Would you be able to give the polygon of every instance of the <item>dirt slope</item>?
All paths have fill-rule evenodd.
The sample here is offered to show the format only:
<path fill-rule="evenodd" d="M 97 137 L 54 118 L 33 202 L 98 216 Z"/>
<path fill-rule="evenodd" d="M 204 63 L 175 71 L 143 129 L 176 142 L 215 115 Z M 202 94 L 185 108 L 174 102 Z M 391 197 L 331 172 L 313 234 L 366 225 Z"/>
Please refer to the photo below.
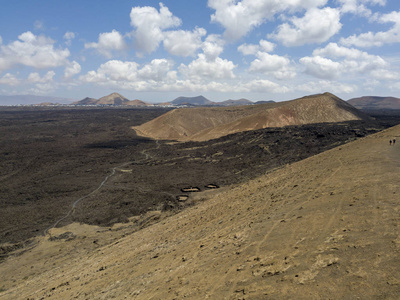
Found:
<path fill-rule="evenodd" d="M 171 111 L 154 120 L 134 128 L 138 134 L 158 139 L 173 139 L 183 141 L 188 140 L 201 141 L 216 138 L 233 133 L 270 127 L 280 127 L 290 125 L 297 125 L 315 123 L 334 122 L 338 122 L 363 119 L 367 120 L 369 118 L 344 101 L 329 93 L 325 93 L 318 95 L 310 96 L 290 101 L 241 107 L 225 108 L 200 108 L 180 109 Z"/>
<path fill-rule="evenodd" d="M 179 214 L 163 219 L 160 213 L 154 212 L 148 220 L 161 219 L 158 223 L 131 234 L 127 234 L 129 227 L 137 224 L 138 220 L 109 230 L 75 224 L 66 228 L 52 229 L 52 235 L 59 238 L 53 241 L 42 237 L 36 247 L 16 257 L 10 257 L 0 265 L 1 299 L 116 299 L 370 299 L 399 299 L 400 295 L 400 185 L 400 145 L 389 146 L 389 139 L 400 136 L 400 125 L 282 168 L 239 186 L 219 192 L 208 200 Z"/>

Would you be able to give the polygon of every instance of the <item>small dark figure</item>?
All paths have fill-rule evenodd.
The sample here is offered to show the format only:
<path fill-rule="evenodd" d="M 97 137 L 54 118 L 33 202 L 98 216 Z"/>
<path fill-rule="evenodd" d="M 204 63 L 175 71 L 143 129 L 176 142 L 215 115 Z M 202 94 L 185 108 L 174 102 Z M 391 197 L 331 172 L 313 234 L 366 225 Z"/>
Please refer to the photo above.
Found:
<path fill-rule="evenodd" d="M 392 140 L 390 140 L 390 145 L 392 145 Z"/>
<path fill-rule="evenodd" d="M 393 139 L 393 145 L 395 145 L 396 139 Z"/>

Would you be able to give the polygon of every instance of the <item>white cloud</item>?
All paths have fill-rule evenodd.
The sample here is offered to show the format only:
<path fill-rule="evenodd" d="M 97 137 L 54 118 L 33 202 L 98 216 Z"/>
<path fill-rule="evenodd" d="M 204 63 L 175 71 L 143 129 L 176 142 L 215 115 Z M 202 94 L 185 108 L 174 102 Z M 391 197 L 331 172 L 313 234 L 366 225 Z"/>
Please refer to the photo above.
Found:
<path fill-rule="evenodd" d="M 84 45 L 86 49 L 90 48 L 94 48 L 95 49 L 101 54 L 108 58 L 112 57 L 112 51 L 114 50 L 121 51 L 127 48 L 127 46 L 122 35 L 117 31 L 115 29 L 111 31 L 113 32 L 99 33 L 98 43 L 85 43 L 85 45 Z"/>
<path fill-rule="evenodd" d="M 121 84 L 125 86 L 134 86 L 146 81 L 151 83 L 164 81 L 175 77 L 174 73 L 171 69 L 173 65 L 171 61 L 164 59 L 153 59 L 150 63 L 145 65 L 141 68 L 136 62 L 130 61 L 111 60 L 103 64 L 95 71 L 90 71 L 86 74 L 79 77 L 82 81 L 87 82 L 101 83 L 108 84 L 108 83 L 117 85 Z"/>
<path fill-rule="evenodd" d="M 89 82 L 104 82 L 109 80 L 116 81 L 120 81 L 129 80 L 133 81 L 137 79 L 137 75 L 138 65 L 136 62 L 131 62 L 127 61 L 127 62 L 116 60 L 110 60 L 100 66 L 97 71 L 89 71 L 86 75 L 80 76 L 80 79 Z"/>
<path fill-rule="evenodd" d="M 75 61 L 74 61 L 70 63 L 65 67 L 64 74 L 64 78 L 67 79 L 68 79 L 81 72 L 81 67 L 79 63 Z"/>
<path fill-rule="evenodd" d="M 266 52 L 270 52 L 274 51 L 276 44 L 273 43 L 265 40 L 261 40 L 259 43 L 262 50 L 262 51 Z"/>
<path fill-rule="evenodd" d="M 34 22 L 34 28 L 37 30 L 44 30 L 45 26 L 44 28 L 44 24 L 43 21 L 37 20 Z"/>
<path fill-rule="evenodd" d="M 170 28 L 176 27 L 181 25 L 181 20 L 172 14 L 167 7 L 160 3 L 160 9 L 159 13 L 154 7 L 144 6 L 146 7 L 133 7 L 130 14 L 131 24 L 135 29 L 132 35 L 135 40 L 135 47 L 141 55 L 141 52 L 150 53 L 156 50 L 163 39 L 163 30 Z"/>
<path fill-rule="evenodd" d="M 35 84 L 35 86 L 27 91 L 28 94 L 41 95 L 45 95 L 55 91 L 57 84 L 53 82 L 48 82 L 46 83 L 39 83 Z"/>
<path fill-rule="evenodd" d="M 286 67 L 290 64 L 290 60 L 288 58 L 281 56 L 264 52 L 258 52 L 257 55 L 258 58 L 253 61 L 250 66 L 249 71 L 254 72 L 258 72 L 265 73 L 278 70 Z"/>
<path fill-rule="evenodd" d="M 162 81 L 166 78 L 166 74 L 170 71 L 174 64 L 170 61 L 165 59 L 155 59 L 150 62 L 150 63 L 145 65 L 142 69 L 138 70 L 138 76 L 141 80 L 145 80 Z"/>
<path fill-rule="evenodd" d="M 273 18 L 277 14 L 285 11 L 289 11 L 293 12 L 322 6 L 326 4 L 328 0 L 272 0 L 244 0 L 240 1 L 226 0 L 208 0 L 208 6 L 216 11 L 211 17 L 212 22 L 220 23 L 225 29 L 225 37 L 231 40 L 235 40 L 244 36 L 254 28 L 257 27 L 266 21 Z"/>
<path fill-rule="evenodd" d="M 13 75 L 9 73 L 7 73 L 2 77 L 0 79 L 0 84 L 12 86 L 15 86 L 20 84 L 20 80 L 16 77 Z"/>
<path fill-rule="evenodd" d="M 380 47 L 386 44 L 399 43 L 400 41 L 400 11 L 398 12 L 393 12 L 376 17 L 376 20 L 380 23 L 394 23 L 393 27 L 386 31 L 382 31 L 374 33 L 372 32 L 363 33 L 359 35 L 353 35 L 347 38 L 341 38 L 340 43 L 347 46 L 368 47 L 374 47 L 372 46 Z"/>
<path fill-rule="evenodd" d="M 202 45 L 202 49 L 204 54 L 208 60 L 213 60 L 215 59 L 223 52 L 224 48 L 224 42 L 220 37 L 219 35 L 208 35 L 206 39 L 203 43 Z"/>
<path fill-rule="evenodd" d="M 380 70 L 376 70 L 371 72 L 371 75 L 375 78 L 380 80 L 391 81 L 400 80 L 400 73 L 394 71 L 381 69 Z"/>
<path fill-rule="evenodd" d="M 298 85 L 295 89 L 303 92 L 312 93 L 320 93 L 328 91 L 335 91 L 335 93 L 344 93 L 348 94 L 356 92 L 358 89 L 356 85 L 340 83 L 340 82 L 325 80 L 322 80 L 318 81 L 310 81 L 304 84 L 302 84 Z"/>
<path fill-rule="evenodd" d="M 0 72 L 9 68 L 15 65 L 22 65 L 40 69 L 58 67 L 68 63 L 67 57 L 69 57 L 70 53 L 68 49 L 55 49 L 53 40 L 44 36 L 37 36 L 28 31 L 20 35 L 17 40 L 7 45 L 1 45 L 0 49 Z"/>
<path fill-rule="evenodd" d="M 236 49 L 244 55 L 255 55 L 259 50 L 259 45 L 253 44 L 246 44 L 246 43 L 241 45 Z"/>
<path fill-rule="evenodd" d="M 386 0 L 338 0 L 341 5 L 342 5 L 340 9 L 342 13 L 351 13 L 359 15 L 368 17 L 372 14 L 371 10 L 367 7 L 368 4 L 375 5 L 379 5 L 383 6 L 386 4 Z"/>
<path fill-rule="evenodd" d="M 193 80 L 200 81 L 203 79 L 228 79 L 235 78 L 233 71 L 236 66 L 233 62 L 228 60 L 217 57 L 211 60 L 203 53 L 199 54 L 197 59 L 193 61 L 188 65 L 181 64 L 179 68 L 180 73 L 184 75 L 184 76 Z"/>
<path fill-rule="evenodd" d="M 192 31 L 177 30 L 179 31 L 168 31 L 163 33 L 163 44 L 165 49 L 171 54 L 179 56 L 195 56 L 196 52 L 202 45 L 202 37 L 206 35 L 206 30 L 202 28 L 197 28 L 191 32 Z"/>
<path fill-rule="evenodd" d="M 243 44 L 238 47 L 238 51 L 245 55 L 253 55 L 257 57 L 250 64 L 248 71 L 251 73 L 261 73 L 267 75 L 271 74 L 278 79 L 287 79 L 294 78 L 296 74 L 293 67 L 290 66 L 291 62 L 287 57 L 267 53 L 274 50 L 275 44 L 265 40 L 260 40 L 259 45 L 251 44 Z"/>
<path fill-rule="evenodd" d="M 251 44 L 242 44 L 236 49 L 244 55 L 256 55 L 258 51 L 267 52 L 272 52 L 275 48 L 276 44 L 273 43 L 265 40 L 260 40 L 259 45 Z"/>
<path fill-rule="evenodd" d="M 69 46 L 71 45 L 71 41 L 75 38 L 75 33 L 71 32 L 70 32 L 69 31 L 65 33 L 63 37 L 66 41 L 65 43 Z"/>
<path fill-rule="evenodd" d="M 339 76 L 353 74 L 364 74 L 367 72 L 373 72 L 386 70 L 388 67 L 388 63 L 383 59 L 380 56 L 372 55 L 357 49 L 339 46 L 335 43 L 329 43 L 326 47 L 314 50 L 312 57 L 302 57 L 299 62 L 305 66 L 305 73 L 312 75 L 318 78 L 327 79 L 339 78 Z"/>
<path fill-rule="evenodd" d="M 339 32 L 342 26 L 340 22 L 340 15 L 339 10 L 327 7 L 322 9 L 314 8 L 308 10 L 302 18 L 293 17 L 291 20 L 291 24 L 285 23 L 279 26 L 276 33 L 268 35 L 268 37 L 278 40 L 285 46 L 298 46 L 315 43 L 321 43 L 327 41 L 334 35 Z"/>
<path fill-rule="evenodd" d="M 333 79 L 339 77 L 342 71 L 340 63 L 333 61 L 330 59 L 319 56 L 312 57 L 304 57 L 300 59 L 300 63 L 304 65 L 306 69 L 305 68 L 305 73 L 313 76 L 318 78 L 329 79 Z"/>
<path fill-rule="evenodd" d="M 285 93 L 289 92 L 289 90 L 286 86 L 280 85 L 271 81 L 267 80 L 256 79 L 258 80 L 253 80 L 240 85 L 238 85 L 237 92 L 260 92 L 264 93 L 268 92 L 275 93 Z"/>
<path fill-rule="evenodd" d="M 317 49 L 313 51 L 313 55 L 318 56 L 325 56 L 335 58 L 343 58 L 342 64 L 345 72 L 365 72 L 384 68 L 388 67 L 387 62 L 379 56 L 371 55 L 366 52 L 356 49 L 339 46 L 335 43 L 329 43 L 326 47 L 321 49 Z"/>
<path fill-rule="evenodd" d="M 35 72 L 29 74 L 28 78 L 28 82 L 33 83 L 45 83 L 52 82 L 55 75 L 55 72 L 53 71 L 49 71 L 42 77 L 40 77 L 39 73 Z"/>

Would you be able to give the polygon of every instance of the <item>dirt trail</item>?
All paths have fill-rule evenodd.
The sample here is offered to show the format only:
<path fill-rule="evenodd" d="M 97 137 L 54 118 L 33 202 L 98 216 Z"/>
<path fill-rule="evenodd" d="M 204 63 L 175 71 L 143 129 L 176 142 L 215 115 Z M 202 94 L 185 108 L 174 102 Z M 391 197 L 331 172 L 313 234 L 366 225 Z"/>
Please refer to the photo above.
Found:
<path fill-rule="evenodd" d="M 149 149 L 145 149 L 140 152 L 140 153 L 146 157 L 142 160 L 138 161 L 131 161 L 125 162 L 111 169 L 111 174 L 106 175 L 102 182 L 95 189 L 89 193 L 79 198 L 72 203 L 72 207 L 71 208 L 67 213 L 66 215 L 58 219 L 54 224 L 47 228 L 43 231 L 43 235 L 45 236 L 47 235 L 49 230 L 56 227 L 61 222 L 73 214 L 75 210 L 77 205 L 83 200 L 90 197 L 98 192 L 108 181 L 108 180 L 116 174 L 116 171 L 128 165 L 141 162 L 146 161 L 152 158 L 152 156 L 146 152 L 156 149 L 159 149 L 160 145 L 158 140 L 157 139 L 156 144 L 157 146 L 153 148 Z"/>
<path fill-rule="evenodd" d="M 388 140 L 400 134 L 399 126 L 339 147 L 267 174 L 230 190 L 224 190 L 211 199 L 151 226 L 124 237 L 117 231 L 104 231 L 87 226 L 50 229 L 55 235 L 71 230 L 77 237 L 73 240 L 50 241 L 45 237 L 40 237 L 38 246 L 17 257 L 10 257 L 0 265 L 1 299 L 39 299 L 46 297 L 53 299 L 206 299 L 376 299 L 400 299 L 400 185 L 400 145 L 389 146 Z M 88 241 L 96 240 L 108 234 L 115 242 L 91 250 Z"/>

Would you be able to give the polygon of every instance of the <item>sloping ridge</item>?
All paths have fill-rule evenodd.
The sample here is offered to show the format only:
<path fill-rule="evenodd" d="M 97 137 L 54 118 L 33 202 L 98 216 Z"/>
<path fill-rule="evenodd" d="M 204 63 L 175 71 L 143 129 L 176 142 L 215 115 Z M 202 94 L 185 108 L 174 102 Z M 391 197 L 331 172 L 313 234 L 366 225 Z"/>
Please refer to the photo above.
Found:
<path fill-rule="evenodd" d="M 173 110 L 155 119 L 140 126 L 133 127 L 139 135 L 145 136 L 157 139 L 171 139 L 183 141 L 188 140 L 201 141 L 216 138 L 233 133 L 270 127 L 280 127 L 290 125 L 297 125 L 314 123 L 337 122 L 356 120 L 370 120 L 370 118 L 339 98 L 329 93 L 323 94 L 309 96 L 290 101 L 247 106 L 224 108 L 226 107 L 214 108 L 190 108 Z"/>
<path fill-rule="evenodd" d="M 11 257 L 0 265 L 0 282 L 4 284 L 0 299 L 20 299 L 49 297 L 53 299 L 184 299 L 354 299 L 400 299 L 400 204 L 398 200 L 400 175 L 399 145 L 389 146 L 388 140 L 400 136 L 400 125 L 393 128 L 339 147 L 290 165 L 223 192 L 210 199 L 149 227 L 124 237 L 116 231 L 116 241 L 92 251 L 86 252 L 75 247 L 87 239 L 97 241 L 96 237 L 68 230 L 77 235 L 76 240 L 51 242 L 42 237 L 41 246 L 16 257 Z M 80 257 L 68 259 L 73 251 L 80 251 Z M 59 254 L 56 244 L 61 250 L 69 246 L 69 251 Z M 110 230 L 104 230 L 97 235 L 106 234 Z M 53 254 L 45 252 L 52 248 Z"/>
<path fill-rule="evenodd" d="M 390 97 L 367 96 L 366 96 L 361 97 L 349 99 L 348 102 L 349 103 L 355 107 L 359 109 L 400 109 L 400 98 Z"/>

